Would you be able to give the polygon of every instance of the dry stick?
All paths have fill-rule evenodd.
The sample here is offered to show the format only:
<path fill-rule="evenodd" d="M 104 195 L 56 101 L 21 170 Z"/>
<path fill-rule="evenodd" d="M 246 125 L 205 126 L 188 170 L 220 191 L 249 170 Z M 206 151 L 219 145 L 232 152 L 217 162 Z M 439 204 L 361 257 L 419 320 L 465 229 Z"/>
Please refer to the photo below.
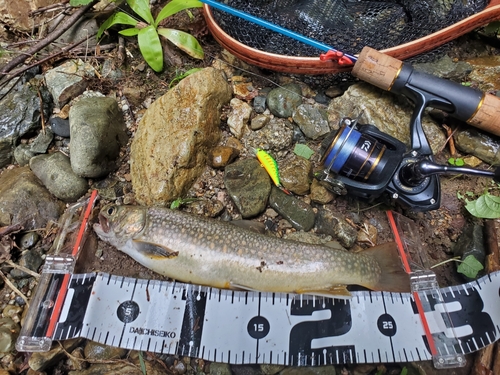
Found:
<path fill-rule="evenodd" d="M 33 63 L 28 66 L 21 68 L 18 69 L 13 72 L 11 77 L 4 81 L 4 83 L 0 78 L 0 86 L 4 85 L 5 84 L 11 79 L 28 70 L 34 67 L 42 64 L 58 56 L 71 50 L 87 40 L 87 37 L 84 38 L 70 45 L 63 48 L 59 51 L 48 56 L 47 57 Z"/>
<path fill-rule="evenodd" d="M 68 0 L 63 1 L 63 2 L 39 8 L 31 12 L 30 11 L 30 16 L 37 15 L 35 14 L 42 13 L 48 11 L 58 10 L 61 8 L 67 8 L 72 7 L 68 4 L 66 4 L 70 1 Z"/>
<path fill-rule="evenodd" d="M 14 76 L 8 77 L 8 73 L 12 70 L 18 65 L 25 62 L 28 57 L 33 55 L 38 52 L 45 47 L 55 40 L 71 27 L 80 18 L 98 1 L 94 0 L 89 4 L 81 8 L 76 11 L 65 21 L 55 30 L 50 34 L 28 50 L 25 54 L 20 55 L 13 59 L 8 63 L 0 69 L 0 75 L 5 75 L 0 79 L 0 83 L 6 80 L 10 80 Z"/>
<path fill-rule="evenodd" d="M 0 276 L 9 287 L 25 301 L 27 307 L 29 308 L 29 305 L 27 297 L 6 277 L 2 271 L 0 271 Z"/>

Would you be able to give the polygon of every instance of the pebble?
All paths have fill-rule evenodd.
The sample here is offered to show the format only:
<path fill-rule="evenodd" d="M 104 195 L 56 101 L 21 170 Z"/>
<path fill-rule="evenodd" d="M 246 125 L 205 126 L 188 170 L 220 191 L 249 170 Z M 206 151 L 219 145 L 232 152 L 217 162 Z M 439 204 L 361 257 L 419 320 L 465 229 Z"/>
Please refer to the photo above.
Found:
<path fill-rule="evenodd" d="M 348 224 L 344 218 L 336 214 L 325 208 L 320 208 L 316 216 L 316 232 L 319 234 L 324 234 L 329 235 L 338 240 L 343 247 L 348 248 L 353 246 L 357 238 L 357 231 L 353 227 Z"/>
<path fill-rule="evenodd" d="M 273 186 L 269 199 L 269 205 L 292 225 L 294 229 L 308 231 L 313 228 L 315 221 L 315 214 L 313 209 L 310 205 L 299 199 L 291 195 L 287 195 L 279 189 Z"/>
<path fill-rule="evenodd" d="M 322 111 L 315 107 L 309 104 L 303 104 L 298 106 L 293 113 L 292 117 L 294 121 L 299 127 L 306 137 L 315 140 L 329 133 L 330 129 L 327 118 L 326 112 Z"/>
<path fill-rule="evenodd" d="M 56 116 L 52 116 L 49 120 L 49 124 L 51 128 L 55 135 L 66 138 L 70 137 L 70 131 L 69 120 Z"/>
<path fill-rule="evenodd" d="M 253 108 L 256 113 L 263 114 L 266 109 L 266 100 L 267 100 L 266 96 L 261 95 L 257 95 L 253 100 Z"/>
<path fill-rule="evenodd" d="M 127 351 L 126 349 L 109 346 L 91 341 L 87 341 L 84 348 L 84 357 L 88 359 L 102 360 L 106 360 L 122 358 L 126 355 Z"/>
<path fill-rule="evenodd" d="M 40 132 L 33 142 L 30 147 L 31 151 L 36 154 L 42 154 L 46 153 L 48 149 L 54 138 L 54 134 L 50 127 L 48 127 L 44 129 L 46 130 Z"/>
<path fill-rule="evenodd" d="M 310 187 L 310 199 L 314 202 L 322 205 L 327 204 L 331 202 L 335 199 L 335 195 L 331 192 L 317 180 L 313 178 L 313 180 Z"/>
<path fill-rule="evenodd" d="M 20 244 L 21 249 L 28 249 L 34 246 L 38 241 L 40 237 L 35 231 L 29 231 L 31 232 L 24 233 L 21 237 L 19 241 L 19 246 Z"/>
<path fill-rule="evenodd" d="M 250 127 L 253 130 L 257 130 L 261 129 L 268 124 L 270 120 L 269 116 L 262 114 L 260 114 L 256 116 L 251 120 Z"/>
<path fill-rule="evenodd" d="M 40 254 L 35 250 L 25 250 L 22 254 L 18 262 L 19 265 L 27 268 L 35 272 L 38 272 L 38 270 L 42 264 L 43 260 Z M 18 279 L 32 276 L 27 273 L 19 269 L 14 268 L 10 272 L 10 274 L 13 278 Z"/>
<path fill-rule="evenodd" d="M 239 151 L 235 148 L 226 146 L 217 146 L 210 149 L 208 155 L 208 159 L 207 161 L 209 166 L 213 168 L 223 168 L 229 164 L 239 155 Z"/>
<path fill-rule="evenodd" d="M 241 214 L 243 218 L 248 218 L 256 216 L 261 213 L 266 209 L 268 199 L 271 189 L 271 183 L 270 178 L 265 169 L 261 167 L 259 162 L 253 158 L 242 159 L 227 166 L 224 173 L 224 183 L 229 195 Z"/>
<path fill-rule="evenodd" d="M 252 112 L 252 107 L 247 103 L 237 98 L 233 98 L 230 102 L 231 109 L 232 109 L 227 119 L 227 124 L 231 132 L 236 138 L 241 139 L 244 133 Z"/>
<path fill-rule="evenodd" d="M 30 159 L 36 155 L 32 150 L 30 145 L 26 144 L 19 144 L 14 150 L 14 158 L 16 162 L 20 166 L 25 166 L 29 164 Z"/>
<path fill-rule="evenodd" d="M 304 195 L 309 193 L 310 189 L 310 182 L 312 178 L 312 165 L 310 161 L 302 157 L 292 154 L 291 156 L 279 164 L 279 172 L 282 185 L 288 190 L 297 195 Z"/>
<path fill-rule="evenodd" d="M 271 90 L 267 96 L 267 105 L 272 114 L 279 117 L 286 118 L 291 117 L 294 111 L 302 102 L 302 91 L 299 85 L 294 83 L 291 83 Z"/>
<path fill-rule="evenodd" d="M 88 191 L 88 184 L 86 179 L 77 175 L 72 169 L 70 160 L 67 156 L 60 152 L 54 152 L 56 153 L 39 155 L 34 157 L 30 161 L 30 167 L 33 172 L 53 195 L 66 202 L 75 202 Z"/>
<path fill-rule="evenodd" d="M 20 331 L 20 327 L 19 324 L 9 317 L 0 318 L 0 353 L 7 353 L 13 350 L 15 346 L 15 342 L 17 338 Z"/>

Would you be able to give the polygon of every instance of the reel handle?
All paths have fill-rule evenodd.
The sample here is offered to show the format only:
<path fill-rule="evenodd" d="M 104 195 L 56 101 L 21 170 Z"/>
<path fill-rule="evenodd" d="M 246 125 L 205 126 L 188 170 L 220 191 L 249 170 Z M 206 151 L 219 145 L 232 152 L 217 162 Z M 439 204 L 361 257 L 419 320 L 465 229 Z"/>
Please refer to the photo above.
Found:
<path fill-rule="evenodd" d="M 500 98 L 492 95 L 485 94 L 478 90 L 422 72 L 415 71 L 412 66 L 369 47 L 364 47 L 359 56 L 357 61 L 352 70 L 353 75 L 367 82 L 385 90 L 404 95 L 414 100 L 416 91 L 425 93 L 428 97 L 428 103 L 434 107 L 449 113 L 451 116 L 490 133 L 500 136 Z"/>

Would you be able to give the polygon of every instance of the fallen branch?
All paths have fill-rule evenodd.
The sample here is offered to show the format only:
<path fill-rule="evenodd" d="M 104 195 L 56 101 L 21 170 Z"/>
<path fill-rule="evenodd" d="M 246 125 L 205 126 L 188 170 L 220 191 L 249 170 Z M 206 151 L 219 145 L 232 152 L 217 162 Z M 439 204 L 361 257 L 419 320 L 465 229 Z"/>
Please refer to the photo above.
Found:
<path fill-rule="evenodd" d="M 25 301 L 27 308 L 29 308 L 29 305 L 27 297 L 6 277 L 2 271 L 0 271 L 0 276 L 4 281 L 7 286 Z"/>
<path fill-rule="evenodd" d="M 95 0 L 89 4 L 76 10 L 73 14 L 62 23 L 59 27 L 46 37 L 41 40 L 27 51 L 13 59 L 0 69 L 0 75 L 4 76 L 0 79 L 0 83 L 4 83 L 16 76 L 12 74 L 7 74 L 10 72 L 17 66 L 25 62 L 29 56 L 33 55 L 54 41 L 66 31 L 91 8 L 98 2 Z"/>

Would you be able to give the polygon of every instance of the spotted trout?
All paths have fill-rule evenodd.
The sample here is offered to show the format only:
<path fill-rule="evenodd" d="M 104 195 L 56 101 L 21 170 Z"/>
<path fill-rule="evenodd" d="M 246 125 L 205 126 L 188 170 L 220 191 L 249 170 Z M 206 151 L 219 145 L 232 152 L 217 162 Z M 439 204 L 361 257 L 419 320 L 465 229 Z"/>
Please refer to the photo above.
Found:
<path fill-rule="evenodd" d="M 99 223 L 94 224 L 94 230 L 100 238 L 125 253 L 144 266 L 160 274 L 179 281 L 219 288 L 251 290 L 270 292 L 301 293 L 336 296 L 349 296 L 346 285 L 355 284 L 374 290 L 401 292 L 409 291 L 409 277 L 403 270 L 394 242 L 380 245 L 359 253 L 337 250 L 321 245 L 308 244 L 261 234 L 229 223 L 193 215 L 176 210 L 156 207 L 107 205 L 99 212 Z"/>

